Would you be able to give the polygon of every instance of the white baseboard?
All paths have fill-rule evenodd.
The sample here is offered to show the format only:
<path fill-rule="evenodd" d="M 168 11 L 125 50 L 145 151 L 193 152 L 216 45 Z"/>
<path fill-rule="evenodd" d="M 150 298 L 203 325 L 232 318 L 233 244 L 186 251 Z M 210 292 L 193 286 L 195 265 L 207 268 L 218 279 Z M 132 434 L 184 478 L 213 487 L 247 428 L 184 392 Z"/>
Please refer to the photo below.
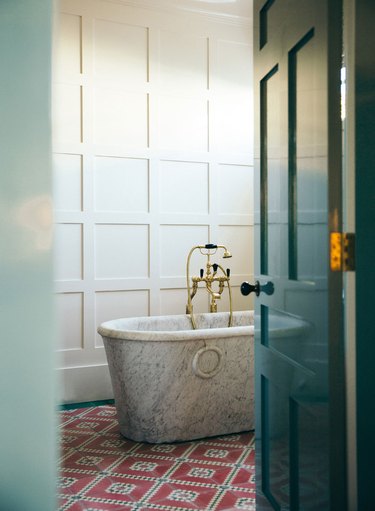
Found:
<path fill-rule="evenodd" d="M 113 395 L 109 372 L 107 364 L 98 366 L 89 366 L 77 367 L 58 369 L 59 399 L 60 404 L 74 403 L 104 400 L 109 399 L 113 399 Z"/>

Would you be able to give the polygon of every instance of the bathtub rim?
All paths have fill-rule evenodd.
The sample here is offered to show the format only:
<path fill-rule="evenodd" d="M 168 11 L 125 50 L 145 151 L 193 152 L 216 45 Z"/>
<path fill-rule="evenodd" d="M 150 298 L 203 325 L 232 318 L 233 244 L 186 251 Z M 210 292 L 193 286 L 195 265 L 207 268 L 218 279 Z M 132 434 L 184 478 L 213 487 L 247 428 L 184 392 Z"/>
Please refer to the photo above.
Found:
<path fill-rule="evenodd" d="M 135 321 L 151 321 L 157 319 L 166 322 L 172 318 L 185 320 L 190 317 L 184 313 L 179 315 L 147 316 L 114 319 L 103 323 L 98 327 L 97 332 L 103 337 L 107 339 L 112 339 L 136 341 L 171 341 L 188 340 L 195 341 L 199 339 L 213 339 L 233 337 L 250 336 L 254 335 L 254 325 L 212 327 L 195 329 L 173 330 L 137 330 L 134 326 Z M 250 322 L 253 318 L 253 311 L 237 311 L 233 312 L 233 317 L 239 317 L 244 315 L 249 316 Z M 198 322 L 200 318 L 214 316 L 210 313 L 196 314 Z M 133 329 L 124 329 L 127 323 L 133 324 Z M 227 318 L 229 313 L 218 313 L 223 317 Z M 116 326 L 120 321 L 122 325 L 122 328 Z"/>
<path fill-rule="evenodd" d="M 233 311 L 233 317 L 248 316 L 250 320 L 253 324 L 249 325 L 235 326 L 230 327 L 226 326 L 207 328 L 175 330 L 141 330 L 137 329 L 136 322 L 146 321 L 150 322 L 156 319 L 163 321 L 181 319 L 185 322 L 189 320 L 189 316 L 185 314 L 175 315 L 147 316 L 119 318 L 104 322 L 96 330 L 103 338 L 117 340 L 158 342 L 209 340 L 246 336 L 254 337 L 255 333 L 254 320 L 254 310 L 248 310 L 246 311 Z M 270 325 L 270 331 L 274 339 L 285 337 L 294 337 L 303 333 L 306 334 L 311 331 L 312 325 L 300 318 L 294 317 L 290 317 L 286 323 L 275 317 L 275 323 Z M 220 312 L 215 314 L 207 313 L 201 313 L 196 315 L 197 320 L 207 317 L 214 319 L 218 317 L 227 318 L 229 313 Z M 130 324 L 131 328 L 125 328 L 126 324 Z"/>

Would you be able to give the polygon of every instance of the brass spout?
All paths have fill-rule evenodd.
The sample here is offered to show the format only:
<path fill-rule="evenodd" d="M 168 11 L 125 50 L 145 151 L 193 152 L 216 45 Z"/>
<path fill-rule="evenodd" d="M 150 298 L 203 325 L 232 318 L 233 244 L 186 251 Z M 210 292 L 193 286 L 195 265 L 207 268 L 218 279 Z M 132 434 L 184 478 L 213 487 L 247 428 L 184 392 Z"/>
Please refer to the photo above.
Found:
<path fill-rule="evenodd" d="M 229 301 L 230 309 L 228 327 L 232 326 L 232 297 L 230 283 L 230 274 L 229 270 L 225 271 L 221 265 L 210 262 L 210 256 L 215 255 L 218 249 L 224 249 L 223 258 L 233 257 L 224 245 L 207 244 L 194 246 L 190 251 L 187 258 L 186 270 L 188 301 L 186 307 L 186 314 L 190 315 L 193 328 L 196 329 L 197 327 L 193 311 L 192 300 L 197 292 L 199 283 L 204 281 L 207 291 L 211 295 L 210 312 L 217 312 L 217 307 L 216 300 L 220 299 L 224 290 L 225 284 L 227 284 L 229 295 Z M 201 254 L 207 257 L 206 270 L 206 275 L 202 269 L 199 277 L 195 276 L 190 279 L 189 269 L 191 256 L 195 250 L 199 250 Z M 217 282 L 219 287 L 218 292 L 213 291 L 212 286 L 214 282 Z M 223 275 L 217 275 L 218 268 Z M 192 290 L 190 283 L 192 281 Z"/>

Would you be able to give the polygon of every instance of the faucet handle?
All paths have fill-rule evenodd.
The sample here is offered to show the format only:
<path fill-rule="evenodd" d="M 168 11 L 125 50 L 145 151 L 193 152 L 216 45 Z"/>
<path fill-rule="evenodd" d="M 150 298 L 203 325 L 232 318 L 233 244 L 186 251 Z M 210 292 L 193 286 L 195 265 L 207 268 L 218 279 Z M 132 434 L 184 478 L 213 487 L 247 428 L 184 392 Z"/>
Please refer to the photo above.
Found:
<path fill-rule="evenodd" d="M 227 276 L 229 279 L 230 275 L 230 268 L 227 268 L 226 271 Z"/>
<path fill-rule="evenodd" d="M 200 278 L 203 278 L 204 273 L 204 269 L 201 268 L 200 271 Z"/>
<path fill-rule="evenodd" d="M 214 272 L 218 272 L 217 271 L 219 265 L 216 263 L 213 263 L 212 265 Z"/>

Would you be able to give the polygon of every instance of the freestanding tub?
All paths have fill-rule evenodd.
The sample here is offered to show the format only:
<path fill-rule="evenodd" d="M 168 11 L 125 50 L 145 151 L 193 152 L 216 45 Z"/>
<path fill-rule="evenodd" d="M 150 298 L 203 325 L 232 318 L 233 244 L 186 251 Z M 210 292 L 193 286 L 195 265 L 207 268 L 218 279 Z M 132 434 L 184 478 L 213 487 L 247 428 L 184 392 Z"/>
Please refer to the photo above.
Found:
<path fill-rule="evenodd" d="M 254 338 L 253 312 L 233 312 L 233 327 L 228 327 L 228 313 L 204 314 L 195 314 L 198 329 L 193 331 L 189 316 L 183 315 L 118 319 L 101 324 L 98 330 L 103 339 L 107 357 L 121 432 L 124 436 L 133 440 L 155 443 L 181 441 L 251 430 L 254 426 L 253 354 Z"/>

